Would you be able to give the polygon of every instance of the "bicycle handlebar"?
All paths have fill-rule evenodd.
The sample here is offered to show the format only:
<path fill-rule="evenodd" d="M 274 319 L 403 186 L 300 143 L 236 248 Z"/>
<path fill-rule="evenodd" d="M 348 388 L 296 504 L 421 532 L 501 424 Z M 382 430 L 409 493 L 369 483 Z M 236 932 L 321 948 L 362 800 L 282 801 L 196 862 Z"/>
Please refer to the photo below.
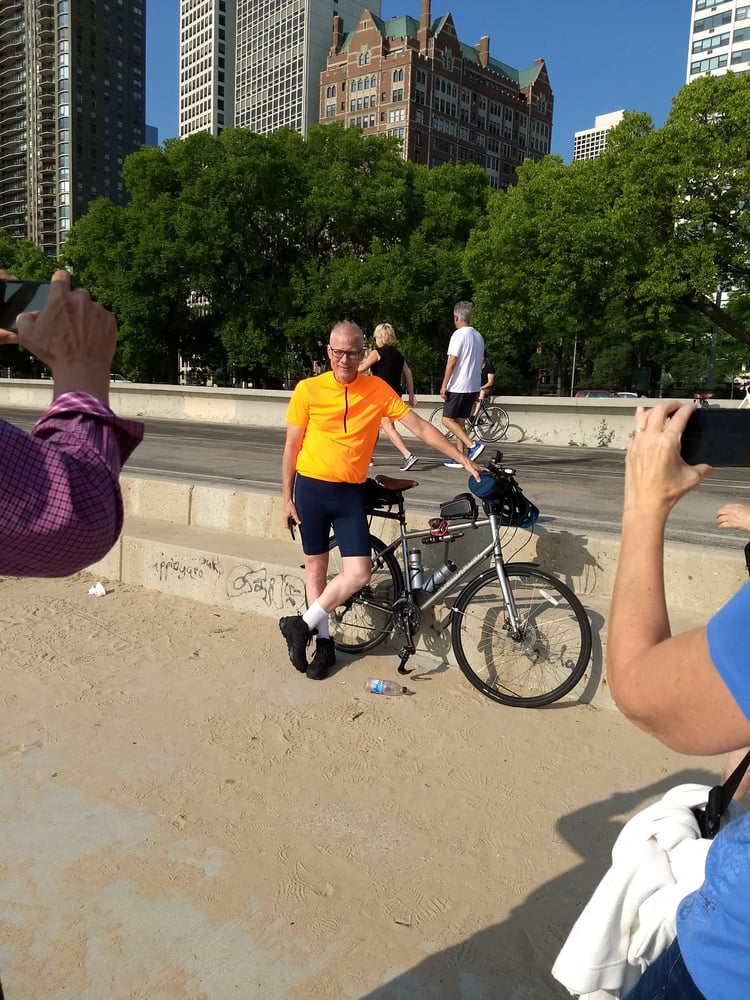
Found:
<path fill-rule="evenodd" d="M 496 478 L 503 480 L 511 480 L 515 478 L 516 469 L 501 465 L 503 457 L 502 452 L 497 451 L 494 458 L 489 461 L 486 467 L 488 472 Z"/>

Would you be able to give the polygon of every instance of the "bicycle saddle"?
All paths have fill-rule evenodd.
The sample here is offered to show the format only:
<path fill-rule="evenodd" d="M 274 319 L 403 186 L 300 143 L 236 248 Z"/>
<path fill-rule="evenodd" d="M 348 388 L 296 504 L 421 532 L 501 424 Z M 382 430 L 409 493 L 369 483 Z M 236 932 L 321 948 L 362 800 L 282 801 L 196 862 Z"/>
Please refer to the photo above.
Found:
<path fill-rule="evenodd" d="M 378 484 L 386 489 L 399 492 L 403 492 L 407 490 L 418 486 L 420 482 L 413 480 L 399 479 L 384 475 L 379 475 L 374 478 Z"/>

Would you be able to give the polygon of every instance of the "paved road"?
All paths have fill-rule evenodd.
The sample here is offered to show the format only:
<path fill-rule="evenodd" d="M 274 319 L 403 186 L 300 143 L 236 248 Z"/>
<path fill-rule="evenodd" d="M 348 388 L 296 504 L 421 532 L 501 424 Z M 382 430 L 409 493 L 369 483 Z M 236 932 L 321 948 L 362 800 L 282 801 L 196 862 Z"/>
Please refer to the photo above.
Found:
<path fill-rule="evenodd" d="M 136 474 L 210 482 L 220 482 L 272 491 L 279 490 L 280 461 L 284 438 L 284 430 L 157 420 L 146 420 L 146 438 L 133 457 L 127 471 Z M 618 533 L 623 474 L 623 453 L 606 449 L 578 449 L 516 444 L 505 445 L 504 460 L 517 470 L 519 483 L 541 510 L 544 525 L 591 534 Z M 720 532 L 715 523 L 716 509 L 731 499 L 750 504 L 750 475 L 743 469 L 721 469 L 679 504 L 670 521 L 669 538 L 674 541 L 741 549 L 748 538 L 741 533 Z M 434 509 L 437 503 L 467 489 L 463 471 L 445 469 L 435 453 L 417 443 L 416 451 L 424 458 L 410 471 L 420 482 L 420 488 L 410 494 L 409 506 Z M 374 472 L 397 476 L 400 457 L 382 436 L 376 452 Z M 35 411 L 0 408 L 0 416 L 28 430 L 38 415 Z"/>

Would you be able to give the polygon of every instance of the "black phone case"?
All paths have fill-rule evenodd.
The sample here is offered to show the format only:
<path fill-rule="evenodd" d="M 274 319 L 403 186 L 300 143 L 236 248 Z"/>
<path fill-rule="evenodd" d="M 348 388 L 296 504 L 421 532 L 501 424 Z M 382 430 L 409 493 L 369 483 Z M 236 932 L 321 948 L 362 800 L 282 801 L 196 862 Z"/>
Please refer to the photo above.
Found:
<path fill-rule="evenodd" d="M 718 408 L 697 409 L 691 416 L 682 435 L 681 454 L 684 461 L 691 465 L 704 463 L 716 467 L 750 467 L 750 410 L 722 409 Z"/>

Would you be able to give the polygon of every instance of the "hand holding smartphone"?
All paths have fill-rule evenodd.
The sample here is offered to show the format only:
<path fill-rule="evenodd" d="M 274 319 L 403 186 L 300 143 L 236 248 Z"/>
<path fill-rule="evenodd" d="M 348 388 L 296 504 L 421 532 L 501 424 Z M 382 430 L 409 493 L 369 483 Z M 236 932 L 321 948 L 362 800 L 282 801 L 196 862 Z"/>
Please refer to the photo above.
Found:
<path fill-rule="evenodd" d="M 712 408 L 697 408 L 690 417 L 681 438 L 681 456 L 686 463 L 692 465 L 703 463 L 716 467 L 750 467 L 750 410 Z"/>
<path fill-rule="evenodd" d="M 47 281 L 23 281 L 4 279 L 0 279 L 0 329 L 17 332 L 16 320 L 19 314 L 43 309 L 47 303 L 51 283 Z"/>

